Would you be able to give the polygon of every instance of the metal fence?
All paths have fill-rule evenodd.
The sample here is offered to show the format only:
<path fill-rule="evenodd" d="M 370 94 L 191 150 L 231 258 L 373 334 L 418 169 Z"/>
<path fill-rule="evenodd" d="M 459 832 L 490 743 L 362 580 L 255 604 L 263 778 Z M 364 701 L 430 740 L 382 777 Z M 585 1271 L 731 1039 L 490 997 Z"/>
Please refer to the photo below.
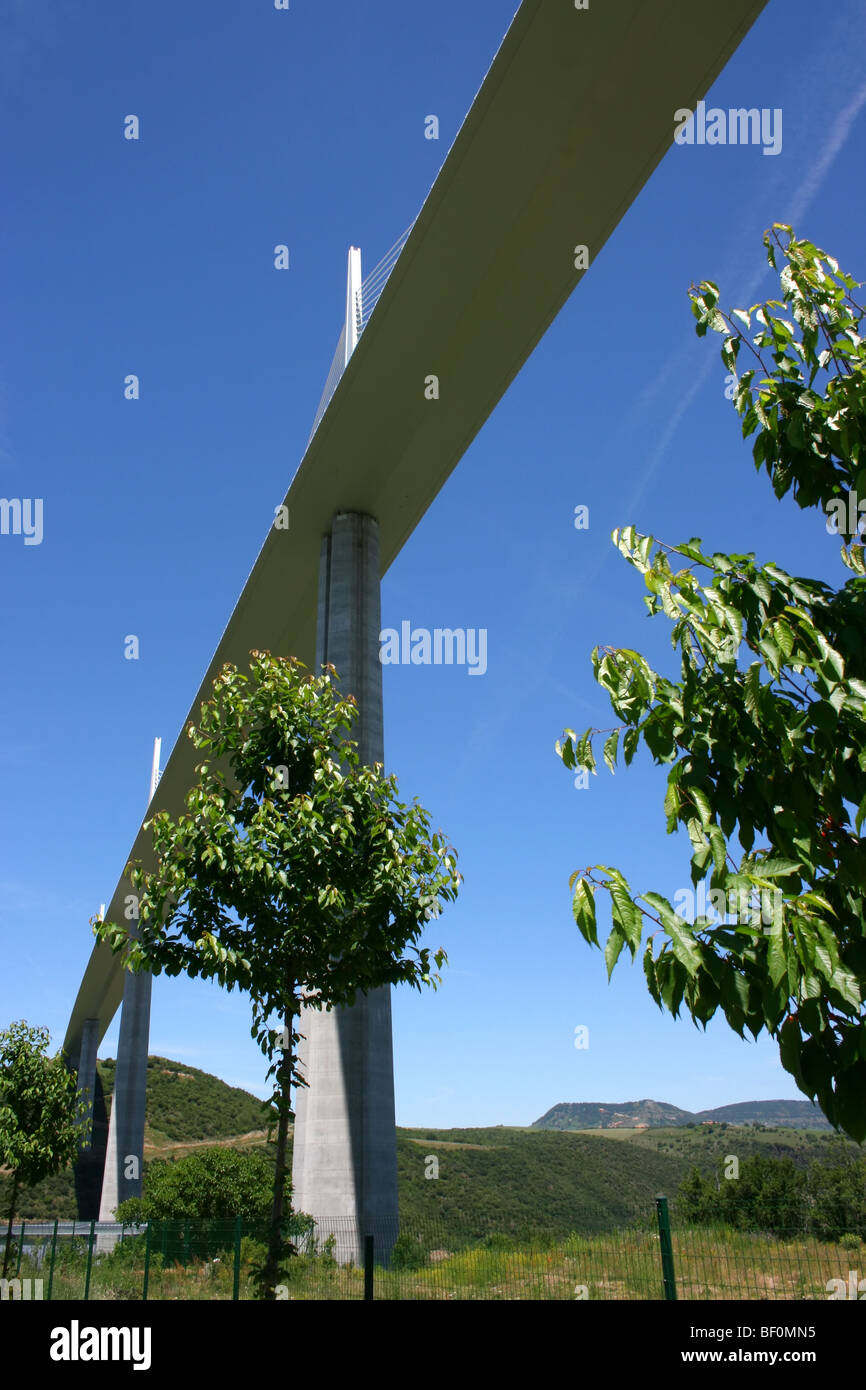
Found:
<path fill-rule="evenodd" d="M 636 1208 L 630 1220 L 610 1230 L 582 1211 L 571 1234 L 460 1232 L 454 1221 L 394 1222 L 364 1230 L 344 1217 L 317 1223 L 299 1217 L 292 1237 L 293 1252 L 284 1259 L 273 1296 L 279 1300 L 587 1300 L 848 1299 L 866 1294 L 866 1228 L 819 1235 L 781 1227 L 773 1233 L 734 1226 L 687 1225 L 670 1216 L 667 1200 L 660 1196 L 652 1207 Z M 0 1285 L 0 1299 L 89 1300 L 236 1300 L 262 1297 L 256 1276 L 266 1257 L 267 1227 L 240 1218 L 152 1220 L 140 1226 L 93 1222 L 24 1222 L 13 1228 L 7 1281 Z"/>

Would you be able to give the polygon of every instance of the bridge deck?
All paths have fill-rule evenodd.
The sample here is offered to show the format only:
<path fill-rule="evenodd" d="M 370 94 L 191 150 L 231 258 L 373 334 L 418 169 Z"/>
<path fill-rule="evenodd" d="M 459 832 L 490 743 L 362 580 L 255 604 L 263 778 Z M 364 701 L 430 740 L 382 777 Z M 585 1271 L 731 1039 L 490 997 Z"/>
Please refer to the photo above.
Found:
<path fill-rule="evenodd" d="M 269 532 L 189 712 L 194 716 L 224 661 L 243 664 L 253 647 L 314 662 L 319 546 L 334 513 L 342 509 L 370 513 L 379 521 L 382 573 L 387 570 L 501 397 L 582 276 L 574 264 L 574 247 L 585 243 L 593 261 L 673 141 L 674 113 L 703 97 L 767 0 L 593 0 L 589 10 L 576 10 L 564 0 L 524 0 L 458 134 L 286 496 L 291 528 Z M 123 980 L 119 959 L 97 944 L 90 958 L 71 1017 L 64 1047 L 76 1057 L 84 1018 L 97 1018 L 101 1040 L 121 1000 Z M 183 734 L 172 751 L 151 808 L 178 814 L 194 777 L 195 749 Z M 129 857 L 151 863 L 148 835 L 139 828 Z M 121 921 L 125 887 L 122 877 L 108 907 L 108 918 Z M 425 399 L 424 378 L 439 377 L 439 401 Z"/>

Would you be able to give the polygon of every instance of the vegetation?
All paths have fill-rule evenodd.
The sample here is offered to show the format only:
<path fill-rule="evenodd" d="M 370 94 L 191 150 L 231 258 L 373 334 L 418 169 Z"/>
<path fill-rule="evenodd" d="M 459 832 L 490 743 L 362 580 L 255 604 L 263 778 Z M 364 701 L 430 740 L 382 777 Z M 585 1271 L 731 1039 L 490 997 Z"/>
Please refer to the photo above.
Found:
<path fill-rule="evenodd" d="M 233 1149 L 212 1147 L 172 1162 L 157 1160 L 149 1165 L 142 1198 L 128 1199 L 117 1208 L 117 1220 L 131 1223 L 164 1218 L 230 1218 L 238 1216 L 253 1222 L 266 1223 L 272 1201 L 274 1168 L 273 1157 L 261 1149 L 244 1153 Z"/>
<path fill-rule="evenodd" d="M 431 1221 L 445 1223 L 452 1249 L 493 1229 L 565 1235 L 590 1219 L 612 1229 L 626 1210 L 641 1207 L 659 1191 L 673 1194 L 693 1165 L 710 1176 L 732 1150 L 743 1160 L 753 1154 L 789 1159 L 802 1168 L 816 1157 L 833 1166 L 862 1151 L 830 1131 L 716 1123 L 641 1129 L 618 1128 L 567 1133 L 503 1127 L 469 1130 L 398 1129 L 397 1144 L 401 1220 L 404 1226 Z M 144 1196 L 156 1195 L 150 1177 L 182 1194 L 183 1161 L 189 1156 L 201 1157 L 219 1143 L 219 1154 L 250 1154 L 259 1185 L 265 1159 L 273 1176 L 273 1150 L 264 1127 L 256 1126 L 263 1102 L 187 1065 L 152 1056 L 149 1060 Z M 73 1218 L 76 1211 L 71 1169 L 31 1186 L 21 1186 L 17 1207 L 23 1219 Z M 160 1215 L 213 1216 L 213 1205 L 159 1206 Z M 198 1138 L 207 1109 L 225 1116 L 225 1127 L 208 1124 L 210 1145 Z M 7 1206 L 12 1177 L 0 1174 L 0 1210 Z M 424 1178 L 430 1154 L 439 1160 L 439 1178 Z M 99 1070 L 109 1085 L 114 1063 L 99 1062 Z M 192 1120 L 178 1108 L 179 1093 Z M 167 1176 L 178 1169 L 173 1188 Z"/>
<path fill-rule="evenodd" d="M 8 1220 L 1 1277 L 6 1278 L 12 1243 L 11 1236 L 18 1195 L 22 1185 L 35 1183 L 58 1172 L 73 1162 L 77 1154 L 82 1122 L 87 1118 L 89 1106 L 78 1098 L 75 1078 L 66 1067 L 62 1052 L 52 1059 L 48 1058 L 49 1032 L 44 1028 L 30 1028 L 23 1020 L 0 1032 L 0 1164 L 9 1169 L 11 1177 L 8 1199 Z"/>
<path fill-rule="evenodd" d="M 837 1240 L 849 1235 L 866 1236 L 866 1157 L 838 1159 L 833 1165 L 812 1160 L 806 1167 L 798 1167 L 792 1159 L 754 1155 L 744 1160 L 735 1177 L 726 1173 L 727 1164 L 722 1163 L 712 1177 L 694 1167 L 677 1192 L 675 1212 L 684 1225 L 721 1225 L 754 1232 L 765 1231 L 778 1235 L 813 1234 L 824 1240 Z"/>
<path fill-rule="evenodd" d="M 206 759 L 197 769 L 199 780 L 186 797 L 187 812 L 175 822 L 163 811 L 150 821 L 157 868 L 149 873 L 139 863 L 127 869 L 137 896 L 132 926 L 95 920 L 94 931 L 116 951 L 123 951 L 130 969 L 214 978 L 230 990 L 238 986 L 251 994 L 254 1034 L 269 1061 L 278 1121 L 269 1253 L 262 1281 L 266 1297 L 273 1297 L 282 1246 L 291 1086 L 306 1084 L 296 1064 L 300 1009 L 354 1004 L 357 993 L 388 984 L 435 985 L 429 949 L 417 945 L 428 922 L 459 891 L 454 852 L 438 834 L 429 835 L 429 816 L 417 802 L 408 807 L 396 800 L 396 778 L 385 776 L 381 766 L 364 767 L 348 735 L 358 711 L 354 698 L 340 699 L 332 666 L 319 677 L 306 674 L 302 662 L 252 652 L 249 676 L 226 663 L 188 736 Z M 446 957 L 441 949 L 433 957 L 438 968 Z"/>
<path fill-rule="evenodd" d="M 146 1098 L 147 1129 L 154 1139 L 165 1137 L 175 1142 L 220 1139 L 259 1130 L 266 1126 L 272 1114 L 269 1105 L 239 1087 L 230 1087 L 216 1077 L 194 1067 L 151 1055 L 147 1065 Z M 97 1063 L 106 1103 L 113 1094 L 116 1064 L 114 1058 Z"/>
<path fill-rule="evenodd" d="M 410 1229 L 434 1223 L 448 1249 L 464 1248 L 496 1231 L 511 1242 L 539 1237 L 562 1238 L 574 1230 L 612 1230 L 652 1213 L 654 1195 L 666 1186 L 675 1187 L 686 1166 L 649 1151 L 635 1152 L 627 1145 L 601 1137 L 498 1127 L 492 1129 L 437 1131 L 435 1139 L 427 1138 L 427 1131 L 399 1131 L 398 1172 L 401 1226 Z M 430 1155 L 438 1160 L 438 1177 L 426 1177 Z"/>
<path fill-rule="evenodd" d="M 758 1123 L 766 1125 L 829 1130 L 830 1126 L 820 1111 L 810 1102 L 785 1100 L 741 1103 L 693 1113 L 666 1103 L 643 1101 L 602 1104 L 585 1102 L 556 1104 L 534 1123 L 532 1127 L 566 1130 L 629 1128 L 638 1126 L 659 1127 L 693 1124 L 732 1124 Z"/>
<path fill-rule="evenodd" d="M 703 1027 L 719 1009 L 739 1036 L 766 1031 L 778 1041 L 782 1064 L 834 1125 L 860 1141 L 866 1138 L 866 896 L 866 845 L 859 834 L 866 811 L 866 570 L 857 496 L 866 497 L 866 346 L 859 333 L 864 313 L 852 295 L 858 284 L 825 253 L 779 224 L 763 237 L 771 267 L 781 254 L 780 299 L 724 314 L 716 285 L 706 281 L 689 292 L 700 336 L 710 329 L 724 335 L 723 363 L 735 375 L 741 348 L 756 364 L 737 377 L 734 401 L 758 469 L 766 468 L 778 499 L 791 492 L 798 505 L 845 517 L 841 558 L 853 576 L 840 588 L 789 575 L 774 563 L 758 565 L 753 554 L 704 554 L 698 537 L 673 547 L 629 528 L 613 533 L 618 549 L 646 580 L 650 616 L 662 613 L 673 622 L 672 641 L 681 658 L 679 681 L 661 675 L 636 651 L 606 647 L 593 652 L 593 668 L 621 723 L 604 740 L 604 761 L 613 771 L 620 744 L 628 765 L 642 740 L 657 765 L 671 764 L 664 805 L 669 834 L 684 827 L 692 844 L 690 882 L 708 891 L 709 911 L 688 922 L 658 891 L 635 896 L 621 871 L 600 864 L 572 875 L 574 917 L 587 942 L 597 946 L 596 892 L 602 887 L 610 897 L 612 921 L 604 952 L 609 976 L 626 945 L 633 959 L 642 943 L 645 917 L 653 928 L 642 955 L 647 984 L 655 1003 L 677 1017 L 682 1006 Z M 559 751 L 566 766 L 595 769 L 593 742 L 598 729 L 579 736 L 569 729 Z"/>
<path fill-rule="evenodd" d="M 390 1300 L 616 1300 L 659 1299 L 663 1295 L 658 1238 L 654 1229 L 571 1234 L 559 1240 L 516 1243 L 497 1238 L 450 1250 L 439 1231 L 432 1225 L 405 1230 L 399 1239 L 401 1255 L 387 1268 L 375 1268 L 375 1297 Z M 832 1242 L 804 1236 L 785 1239 L 727 1228 L 674 1225 L 673 1254 L 678 1296 L 682 1299 L 827 1299 L 835 1279 L 846 1290 L 853 1256 L 859 1259 L 866 1248 L 855 1236 Z M 266 1248 L 255 1235 L 244 1234 L 238 1244 L 229 1223 L 223 1223 L 222 1243 L 206 1256 L 196 1255 L 197 1234 L 190 1225 L 174 1228 L 163 1222 L 152 1229 L 148 1287 L 149 1300 L 227 1300 L 233 1297 L 235 1252 L 238 1256 L 238 1295 L 242 1300 L 257 1297 L 256 1269 Z M 302 1253 L 291 1262 L 281 1295 L 292 1300 L 356 1300 L 363 1297 L 364 1271 L 340 1264 L 327 1247 L 313 1253 Z M 145 1240 L 142 1236 L 125 1239 L 112 1254 L 94 1258 L 89 1293 L 94 1300 L 139 1299 L 144 1284 Z M 52 1295 L 56 1299 L 81 1299 L 86 1279 L 87 1241 L 77 1240 L 59 1245 Z M 24 1278 L 45 1271 L 26 1259 L 21 1272 Z M 218 1240 L 217 1223 L 211 1223 L 211 1235 Z"/>

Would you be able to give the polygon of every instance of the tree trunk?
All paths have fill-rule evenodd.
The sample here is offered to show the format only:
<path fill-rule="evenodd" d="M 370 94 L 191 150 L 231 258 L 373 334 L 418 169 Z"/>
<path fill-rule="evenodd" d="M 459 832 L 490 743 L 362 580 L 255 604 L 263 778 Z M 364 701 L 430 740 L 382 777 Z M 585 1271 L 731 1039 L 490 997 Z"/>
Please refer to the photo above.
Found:
<path fill-rule="evenodd" d="M 268 1253 L 264 1274 L 265 1283 L 264 1296 L 266 1300 L 274 1300 L 276 1296 L 275 1287 L 278 1281 L 280 1260 L 283 1252 L 282 1225 L 285 1213 L 285 1184 L 287 1168 L 286 1160 L 288 1129 L 291 1099 L 290 1095 L 293 1053 L 292 1040 L 294 1012 L 288 1012 L 285 1021 L 287 1040 L 278 1074 L 280 1087 L 276 1158 Z"/>
<path fill-rule="evenodd" d="M 6 1240 L 3 1263 L 2 1274 L 4 1280 L 7 1276 L 10 1252 L 13 1221 L 19 1186 L 19 1176 L 17 1172 L 13 1175 L 12 1188 L 9 1211 Z"/>

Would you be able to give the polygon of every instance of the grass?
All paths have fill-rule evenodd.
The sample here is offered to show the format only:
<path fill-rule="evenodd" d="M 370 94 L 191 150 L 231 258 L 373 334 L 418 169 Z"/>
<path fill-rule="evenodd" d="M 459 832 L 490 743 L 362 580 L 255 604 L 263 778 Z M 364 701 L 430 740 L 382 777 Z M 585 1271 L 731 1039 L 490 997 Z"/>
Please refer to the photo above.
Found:
<path fill-rule="evenodd" d="M 548 1245 L 418 1251 L 419 1269 L 375 1269 L 375 1298 L 391 1300 L 494 1300 L 649 1300 L 663 1298 L 658 1237 L 654 1230 L 575 1235 Z M 837 1277 L 847 1284 L 849 1269 L 863 1265 L 866 1243 L 857 1251 L 837 1243 L 803 1239 L 789 1240 L 729 1230 L 701 1228 L 674 1233 L 673 1246 L 678 1296 L 682 1300 L 827 1300 L 827 1282 Z M 152 1300 L 189 1301 L 231 1300 L 233 1292 L 233 1253 L 227 1249 L 213 1259 L 180 1260 L 151 1255 L 148 1296 Z M 362 1299 L 364 1288 L 363 1271 L 321 1255 L 299 1255 L 288 1262 L 282 1296 L 290 1301 Z M 110 1255 L 94 1255 L 90 1291 L 93 1301 L 140 1300 L 144 1273 L 144 1238 L 126 1241 Z M 83 1299 L 86 1267 L 86 1241 L 80 1240 L 58 1252 L 52 1293 L 54 1299 Z M 253 1269 L 264 1248 L 245 1237 L 241 1244 L 240 1299 L 254 1299 Z M 20 1277 L 42 1277 L 47 1293 L 48 1269 L 24 1258 Z"/>

